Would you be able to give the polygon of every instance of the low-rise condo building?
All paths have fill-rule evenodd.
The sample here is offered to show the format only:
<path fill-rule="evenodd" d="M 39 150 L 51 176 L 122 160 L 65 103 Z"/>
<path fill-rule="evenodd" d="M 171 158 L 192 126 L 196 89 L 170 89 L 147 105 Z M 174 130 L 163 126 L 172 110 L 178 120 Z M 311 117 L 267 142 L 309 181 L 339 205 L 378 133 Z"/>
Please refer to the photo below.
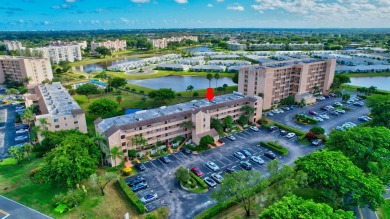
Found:
<path fill-rule="evenodd" d="M 0 56 L 0 83 L 4 83 L 6 80 L 13 81 L 21 83 L 34 84 L 38 84 L 44 81 L 53 79 L 53 75 L 51 65 L 49 59 L 45 58 L 18 57 L 6 56 Z M 25 80 L 27 77 L 29 80 L 27 83 Z"/>
<path fill-rule="evenodd" d="M 151 42 L 154 48 L 160 49 L 165 48 L 167 47 L 169 42 L 180 42 L 187 39 L 198 42 L 198 37 L 196 36 L 183 36 L 179 37 L 174 37 L 158 39 L 148 39 L 148 42 Z"/>
<path fill-rule="evenodd" d="M 85 115 L 84 111 L 81 108 L 62 85 L 58 81 L 51 84 L 47 84 L 33 85 L 28 86 L 28 93 L 24 95 L 26 100 L 26 107 L 33 105 L 38 105 L 41 114 L 35 116 L 35 125 L 40 126 L 45 126 L 47 130 L 52 131 L 66 130 L 75 129 L 79 130 L 84 133 L 87 133 L 87 129 Z M 46 119 L 47 125 L 41 123 L 41 119 Z M 40 135 L 38 140 L 43 140 Z"/>
<path fill-rule="evenodd" d="M 50 45 L 53 46 L 59 46 L 74 45 L 78 45 L 82 48 L 80 49 L 86 49 L 87 47 L 87 41 L 80 41 L 82 42 L 72 41 L 71 42 L 56 40 L 58 41 L 54 41 L 50 42 Z"/>
<path fill-rule="evenodd" d="M 189 102 L 147 110 L 139 111 L 131 114 L 104 119 L 96 119 L 95 126 L 96 131 L 105 135 L 108 140 L 109 149 L 118 146 L 125 152 L 129 150 L 139 150 L 130 140 L 141 134 L 146 139 L 148 145 L 152 145 L 158 142 L 171 142 L 175 137 L 180 136 L 191 139 L 197 145 L 202 137 L 208 135 L 212 136 L 217 141 L 219 137 L 215 129 L 210 128 L 210 121 L 212 117 L 221 120 L 230 115 L 234 120 L 238 120 L 243 113 L 241 107 L 246 104 L 255 107 L 255 112 L 248 120 L 254 122 L 261 118 L 262 114 L 262 98 L 256 96 L 250 97 L 237 92 L 234 93 L 215 97 L 211 102 L 206 99 L 194 100 Z M 185 128 L 181 126 L 185 122 L 192 122 L 192 128 Z M 110 164 L 116 163 L 109 159 Z"/>
<path fill-rule="evenodd" d="M 15 41 L 5 40 L 3 41 L 5 46 L 5 47 L 7 51 L 16 50 L 23 50 L 27 48 L 23 47 L 21 42 L 19 41 Z"/>
<path fill-rule="evenodd" d="M 126 50 L 126 42 L 125 40 L 121 40 L 117 39 L 118 40 L 112 41 L 110 40 L 102 42 L 91 42 L 91 53 L 96 54 L 96 53 L 95 49 L 99 47 L 104 47 L 108 48 L 111 52 L 116 52 L 124 50 Z"/>
<path fill-rule="evenodd" d="M 303 97 L 308 105 L 316 99 L 307 94 L 313 93 L 317 89 L 325 93 L 329 90 L 334 78 L 336 63 L 336 59 L 323 60 L 308 59 L 304 60 L 291 60 L 279 62 L 266 63 L 261 66 L 245 66 L 240 69 L 239 76 L 238 91 L 247 95 L 263 95 L 263 109 L 269 109 L 272 105 L 280 102 L 281 100 L 290 96 L 294 96 L 296 102 L 300 102 Z"/>

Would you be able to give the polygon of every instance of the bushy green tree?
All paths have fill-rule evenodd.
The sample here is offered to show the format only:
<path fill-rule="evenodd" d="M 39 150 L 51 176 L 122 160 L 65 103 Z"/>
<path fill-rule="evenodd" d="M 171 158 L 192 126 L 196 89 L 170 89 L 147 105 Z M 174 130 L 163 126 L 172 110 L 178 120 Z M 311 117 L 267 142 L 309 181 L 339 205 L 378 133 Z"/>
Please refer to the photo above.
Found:
<path fill-rule="evenodd" d="M 323 127 L 317 126 L 313 126 L 309 131 L 317 135 L 321 135 L 325 133 L 325 129 L 321 128 Z"/>
<path fill-rule="evenodd" d="M 21 160 L 23 159 L 24 155 L 23 151 L 20 147 L 16 146 L 10 146 L 12 147 L 8 148 L 8 152 L 12 158 L 15 158 L 13 159 L 17 160 L 18 164 L 21 164 Z"/>
<path fill-rule="evenodd" d="M 127 84 L 127 83 L 126 79 L 117 77 L 113 77 L 110 84 L 113 88 L 118 88 L 123 86 Z"/>
<path fill-rule="evenodd" d="M 111 52 L 108 48 L 104 47 L 98 47 L 95 49 L 95 53 L 96 52 L 104 57 L 106 57 L 106 55 L 110 55 L 111 53 Z"/>
<path fill-rule="evenodd" d="M 106 98 L 102 98 L 95 101 L 90 105 L 89 104 L 88 109 L 89 113 L 96 115 L 101 115 L 112 114 L 118 111 L 118 107 L 119 107 L 118 103 Z"/>
<path fill-rule="evenodd" d="M 90 176 L 90 179 L 92 186 L 99 187 L 100 190 L 102 195 L 104 196 L 105 195 L 104 190 L 105 188 L 111 181 L 115 181 L 119 179 L 120 175 L 114 172 L 106 172 L 103 174 L 99 174 L 95 173 Z"/>
<path fill-rule="evenodd" d="M 163 88 L 149 92 L 148 96 L 152 99 L 156 101 L 161 101 L 166 102 L 175 99 L 175 92 L 170 88 Z"/>
<path fill-rule="evenodd" d="M 84 83 L 86 84 L 81 85 L 76 88 L 76 93 L 81 95 L 85 95 L 88 96 L 94 94 L 99 94 L 99 91 L 97 86 L 93 84 L 88 83 Z"/>

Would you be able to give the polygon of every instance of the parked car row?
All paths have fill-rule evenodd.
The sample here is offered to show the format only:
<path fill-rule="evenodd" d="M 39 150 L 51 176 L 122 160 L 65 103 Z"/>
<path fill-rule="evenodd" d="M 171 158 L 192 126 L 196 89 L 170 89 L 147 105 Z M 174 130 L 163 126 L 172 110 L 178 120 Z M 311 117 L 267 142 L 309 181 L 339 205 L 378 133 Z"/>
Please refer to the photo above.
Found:
<path fill-rule="evenodd" d="M 294 105 L 290 106 L 287 106 L 280 109 L 275 109 L 270 111 L 264 114 L 267 115 L 265 116 L 271 117 L 277 114 L 284 113 L 286 111 L 290 111 L 298 108 L 298 106 Z"/>
<path fill-rule="evenodd" d="M 317 97 L 317 99 L 316 97 L 317 101 L 321 101 L 331 98 L 336 98 L 337 97 L 334 93 L 330 93 L 330 94 Z"/>
<path fill-rule="evenodd" d="M 146 188 L 148 187 L 148 185 L 145 179 L 145 178 L 138 176 L 136 178 L 129 182 L 128 181 L 128 186 L 131 187 L 132 191 L 136 192 Z"/>

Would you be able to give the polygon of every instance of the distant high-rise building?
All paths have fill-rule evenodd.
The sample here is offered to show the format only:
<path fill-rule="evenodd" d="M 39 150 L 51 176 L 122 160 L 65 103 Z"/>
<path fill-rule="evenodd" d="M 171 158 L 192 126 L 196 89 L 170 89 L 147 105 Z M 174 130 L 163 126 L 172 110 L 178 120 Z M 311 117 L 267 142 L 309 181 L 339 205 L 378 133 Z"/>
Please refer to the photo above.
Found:
<path fill-rule="evenodd" d="M 50 45 L 53 46 L 61 46 L 74 45 L 78 45 L 83 49 L 87 48 L 87 42 L 85 41 L 78 42 L 76 41 L 67 42 L 61 41 L 57 40 L 59 41 L 54 41 L 50 42 Z"/>
<path fill-rule="evenodd" d="M 104 42 L 91 42 L 91 52 L 96 54 L 95 49 L 98 47 L 105 47 L 109 49 L 109 50 L 113 52 L 117 52 L 122 50 L 126 50 L 126 41 L 124 40 L 120 40 L 118 39 L 114 41 L 109 40 Z"/>
<path fill-rule="evenodd" d="M 316 89 L 325 93 L 329 90 L 334 78 L 336 63 L 336 59 L 331 59 L 323 61 L 321 60 L 308 59 L 306 60 L 293 60 L 278 62 L 267 63 L 262 66 L 246 66 L 241 68 L 239 72 L 239 76 L 238 91 L 247 95 L 256 95 L 263 96 L 263 109 L 269 109 L 272 105 L 280 102 L 281 100 L 290 96 L 294 96 L 296 102 L 300 102 L 304 98 L 307 104 L 311 103 L 316 100 L 311 94 Z"/>
<path fill-rule="evenodd" d="M 182 36 L 180 37 L 174 37 L 158 39 L 148 39 L 148 42 L 151 42 L 154 48 L 166 48 L 169 42 L 180 42 L 187 39 L 192 40 L 198 42 L 198 37 L 196 36 Z"/>
<path fill-rule="evenodd" d="M 74 45 L 72 44 L 64 44 L 66 45 L 61 44 L 46 46 L 48 47 L 32 48 L 30 49 L 32 53 L 37 52 L 42 53 L 43 57 L 45 58 L 49 58 L 54 64 L 58 64 L 61 61 L 66 61 L 73 62 L 82 60 L 81 47 L 78 43 Z"/>
<path fill-rule="evenodd" d="M 3 41 L 7 51 L 16 50 L 23 50 L 26 48 L 24 47 L 23 47 L 21 42 L 19 41 L 13 41 L 5 40 Z"/>
<path fill-rule="evenodd" d="M 46 80 L 53 80 L 53 75 L 51 65 L 49 59 L 45 58 L 16 57 L 4 56 L 0 56 L 0 83 L 4 83 L 8 76 L 8 80 L 23 83 L 24 78 L 29 78 L 30 80 L 27 84 L 38 84 Z"/>

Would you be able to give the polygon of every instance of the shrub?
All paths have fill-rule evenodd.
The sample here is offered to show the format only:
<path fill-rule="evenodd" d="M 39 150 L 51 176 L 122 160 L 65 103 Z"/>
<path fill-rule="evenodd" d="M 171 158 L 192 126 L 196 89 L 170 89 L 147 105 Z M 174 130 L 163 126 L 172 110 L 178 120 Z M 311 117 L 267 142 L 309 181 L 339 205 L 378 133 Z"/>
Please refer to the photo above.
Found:
<path fill-rule="evenodd" d="M 364 95 L 357 94 L 357 97 L 364 99 L 367 99 L 367 97 L 368 96 Z"/>
<path fill-rule="evenodd" d="M 138 197 L 130 188 L 122 178 L 118 180 L 118 183 L 120 187 L 125 194 L 129 200 L 131 204 L 135 206 L 140 214 L 144 214 L 145 212 L 145 207 L 144 205 Z"/>
<path fill-rule="evenodd" d="M 30 173 L 30 177 L 34 177 L 37 172 L 39 169 L 40 168 L 35 168 L 31 170 Z"/>
<path fill-rule="evenodd" d="M 312 118 L 302 114 L 296 114 L 295 119 L 296 122 L 303 124 L 317 124 L 318 122 L 318 121 Z"/>
<path fill-rule="evenodd" d="M 149 213 L 150 214 L 147 214 L 145 219 L 157 219 L 157 216 Z"/>
<path fill-rule="evenodd" d="M 128 156 L 131 158 L 135 158 L 137 153 L 137 151 L 135 150 L 128 150 Z"/>
<path fill-rule="evenodd" d="M 86 196 L 86 191 L 83 189 L 73 189 L 69 190 L 65 193 L 61 193 L 57 195 L 55 195 L 54 200 L 54 202 L 58 204 L 59 203 L 66 204 L 69 209 L 74 207 L 78 205 L 83 201 Z"/>
<path fill-rule="evenodd" d="M 316 126 L 312 127 L 312 129 L 311 127 L 310 132 L 312 132 L 317 135 L 320 135 L 325 133 L 325 131 L 322 127 Z"/>
<path fill-rule="evenodd" d="M 129 90 L 131 89 L 127 86 L 126 85 L 125 90 Z"/>
<path fill-rule="evenodd" d="M 315 133 L 311 132 L 307 132 L 306 134 L 306 138 L 311 141 L 312 140 L 313 140 L 317 139 L 317 135 Z"/>
<path fill-rule="evenodd" d="M 132 169 L 128 167 L 127 167 L 123 169 L 123 175 L 126 176 L 130 176 L 132 171 Z"/>
<path fill-rule="evenodd" d="M 139 91 L 140 94 L 144 94 L 144 91 L 142 90 Z"/>
<path fill-rule="evenodd" d="M 199 186 L 204 189 L 208 189 L 208 185 L 199 177 L 192 172 L 189 173 L 191 174 L 192 178 L 194 178 Z"/>
<path fill-rule="evenodd" d="M 288 150 L 284 147 L 280 145 L 273 142 L 260 142 L 261 145 L 268 148 L 273 150 L 280 154 L 286 155 L 288 154 Z"/>
<path fill-rule="evenodd" d="M 131 90 L 132 92 L 136 92 L 136 89 L 132 88 Z"/>

